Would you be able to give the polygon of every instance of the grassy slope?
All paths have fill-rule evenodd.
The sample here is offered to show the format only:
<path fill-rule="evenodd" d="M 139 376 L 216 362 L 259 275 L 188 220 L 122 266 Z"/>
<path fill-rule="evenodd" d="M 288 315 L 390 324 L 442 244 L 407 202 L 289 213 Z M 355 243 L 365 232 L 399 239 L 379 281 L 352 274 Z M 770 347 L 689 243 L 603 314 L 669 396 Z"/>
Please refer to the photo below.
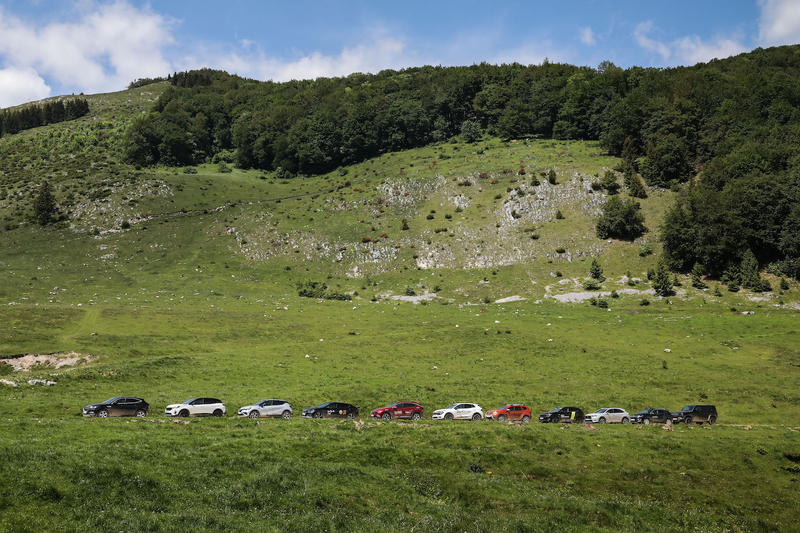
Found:
<path fill-rule="evenodd" d="M 610 300 L 610 312 L 583 304 L 557 304 L 544 295 L 578 290 L 591 256 L 599 256 L 609 278 L 603 288 L 627 288 L 617 280 L 628 270 L 641 277 L 656 257 L 638 257 L 639 244 L 594 239 L 592 225 L 599 199 L 587 191 L 590 179 L 615 163 L 591 143 L 485 141 L 475 145 L 445 144 L 381 157 L 329 175 L 284 181 L 254 170 L 219 174 L 216 165 L 200 166 L 196 175 L 169 168 L 140 172 L 118 161 L 112 149 L 127 120 L 154 98 L 158 85 L 90 98 L 91 116 L 1 139 L 3 188 L 15 193 L 0 201 L 0 213 L 12 226 L 21 223 L 37 174 L 50 175 L 71 217 L 72 229 L 21 227 L 0 234 L 0 354 L 76 350 L 101 356 L 87 367 L 1 376 L 22 382 L 30 376 L 57 379 L 56 387 L 0 387 L 0 529 L 25 530 L 100 528 L 122 530 L 194 529 L 423 530 L 562 529 L 653 530 L 790 529 L 798 517 L 793 501 L 798 475 L 786 454 L 800 455 L 800 381 L 795 288 L 769 302 L 753 302 L 746 293 L 718 297 L 684 286 L 681 297 L 640 307 L 638 294 Z M 721 424 L 711 429 L 603 427 L 596 431 L 571 428 L 460 423 L 383 424 L 321 421 L 196 420 L 188 425 L 158 422 L 163 405 L 201 393 L 221 396 L 230 410 L 263 397 L 285 397 L 298 409 L 329 399 L 349 400 L 367 410 L 398 398 L 420 400 L 429 411 L 456 401 L 477 401 L 486 408 L 521 400 L 539 412 L 559 404 L 637 408 L 709 401 L 719 406 Z M 154 405 L 152 421 L 81 420 L 80 406 L 116 394 L 139 394 Z M 324 279 L 335 290 L 357 293 L 351 303 L 297 298 L 295 282 Z M 653 191 L 643 203 L 651 243 L 671 193 Z M 389 300 L 409 287 L 420 293 L 438 286 L 438 298 L 426 306 Z M 560 184 L 530 186 L 533 177 L 554 166 Z M 509 295 L 525 295 L 527 302 L 483 304 Z M 87 140 L 105 130 L 114 132 L 92 150 Z M 730 310 L 755 310 L 749 317 Z"/>

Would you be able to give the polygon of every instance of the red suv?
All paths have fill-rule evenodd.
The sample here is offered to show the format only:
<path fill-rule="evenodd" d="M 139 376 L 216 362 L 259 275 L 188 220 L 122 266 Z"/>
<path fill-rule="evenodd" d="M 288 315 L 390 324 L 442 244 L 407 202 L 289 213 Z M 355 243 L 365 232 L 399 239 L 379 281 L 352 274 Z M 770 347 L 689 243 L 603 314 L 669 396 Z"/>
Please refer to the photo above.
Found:
<path fill-rule="evenodd" d="M 520 420 L 524 422 L 529 422 L 531 419 L 531 410 L 527 406 L 519 404 L 509 404 L 495 410 L 488 411 L 484 414 L 487 420 L 496 420 L 502 422 L 508 420 Z"/>
<path fill-rule="evenodd" d="M 376 409 L 371 411 L 371 417 L 386 420 L 390 420 L 394 418 L 404 419 L 419 420 L 423 415 L 424 409 L 419 403 L 413 402 L 396 402 L 384 407 Z"/>

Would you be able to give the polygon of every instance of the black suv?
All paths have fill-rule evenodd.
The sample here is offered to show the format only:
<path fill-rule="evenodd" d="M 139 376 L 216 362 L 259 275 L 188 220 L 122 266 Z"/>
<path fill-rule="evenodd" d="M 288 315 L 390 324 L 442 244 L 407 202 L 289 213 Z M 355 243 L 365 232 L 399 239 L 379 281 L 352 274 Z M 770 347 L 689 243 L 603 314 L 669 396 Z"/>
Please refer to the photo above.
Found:
<path fill-rule="evenodd" d="M 687 405 L 681 409 L 681 411 L 672 414 L 673 422 L 677 423 L 682 422 L 688 424 L 693 423 L 701 424 L 705 422 L 714 425 L 717 419 L 717 411 L 714 405 Z"/>
<path fill-rule="evenodd" d="M 302 418 L 348 418 L 353 419 L 358 417 L 358 407 L 346 403 L 336 402 L 326 402 L 318 406 L 304 409 L 302 410 Z"/>
<path fill-rule="evenodd" d="M 538 416 L 541 423 L 584 423 L 584 413 L 580 408 L 574 407 L 558 407 Z"/>
<path fill-rule="evenodd" d="M 645 425 L 654 423 L 671 424 L 672 422 L 672 414 L 668 409 L 658 408 L 647 408 L 630 416 L 630 422 L 635 424 L 640 423 Z"/>
<path fill-rule="evenodd" d="M 83 408 L 82 415 L 88 417 L 98 417 L 103 418 L 111 416 L 119 417 L 124 416 L 128 416 L 145 417 L 149 412 L 149 404 L 143 399 L 136 397 L 113 397 L 103 402 L 88 405 Z"/>

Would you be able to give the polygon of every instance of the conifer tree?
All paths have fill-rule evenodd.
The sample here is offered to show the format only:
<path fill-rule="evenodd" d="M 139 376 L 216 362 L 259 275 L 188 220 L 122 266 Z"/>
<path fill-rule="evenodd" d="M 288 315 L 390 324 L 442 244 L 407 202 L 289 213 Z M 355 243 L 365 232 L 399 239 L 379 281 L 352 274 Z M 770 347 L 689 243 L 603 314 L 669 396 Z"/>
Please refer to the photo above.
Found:
<path fill-rule="evenodd" d="M 605 278 L 603 275 L 603 270 L 597 259 L 593 259 L 591 264 L 589 273 L 592 278 L 601 281 L 601 282 L 605 280 Z"/>
<path fill-rule="evenodd" d="M 665 262 L 662 259 L 659 263 L 654 275 L 652 283 L 656 295 L 666 297 L 674 294 L 673 287 L 674 283 L 674 279 Z"/>
<path fill-rule="evenodd" d="M 50 224 L 54 221 L 57 210 L 56 203 L 49 182 L 45 180 L 41 184 L 33 203 L 34 217 L 37 223 L 43 226 Z"/>
<path fill-rule="evenodd" d="M 691 273 L 691 282 L 692 286 L 698 289 L 704 289 L 708 287 L 702 278 L 703 272 L 703 268 L 699 263 L 695 263 Z"/>

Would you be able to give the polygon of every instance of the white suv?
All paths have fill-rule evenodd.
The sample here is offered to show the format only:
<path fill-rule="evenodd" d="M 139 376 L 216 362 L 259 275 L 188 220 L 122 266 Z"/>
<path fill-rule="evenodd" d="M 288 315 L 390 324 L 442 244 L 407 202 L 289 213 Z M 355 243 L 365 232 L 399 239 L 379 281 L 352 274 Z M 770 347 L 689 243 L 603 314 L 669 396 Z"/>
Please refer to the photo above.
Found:
<path fill-rule="evenodd" d="M 165 416 L 172 416 L 185 417 L 194 416 L 213 416 L 220 417 L 226 415 L 226 407 L 219 399 L 213 398 L 191 398 L 182 403 L 169 405 L 165 408 Z"/>
<path fill-rule="evenodd" d="M 458 403 L 450 405 L 446 408 L 437 410 L 433 412 L 432 419 L 439 419 L 450 420 L 457 419 L 464 419 L 478 421 L 483 418 L 483 410 L 478 404 L 468 403 Z"/>
<path fill-rule="evenodd" d="M 292 408 L 288 402 L 281 400 L 271 399 L 269 400 L 264 400 L 255 404 L 241 407 L 238 411 L 238 417 L 258 418 L 265 417 L 280 417 L 284 419 L 290 419 L 293 413 Z"/>
<path fill-rule="evenodd" d="M 597 423 L 601 424 L 610 423 L 619 423 L 626 424 L 630 423 L 630 415 L 626 410 L 619 408 L 603 408 L 593 412 L 595 413 L 586 414 L 584 420 L 587 423 Z"/>

